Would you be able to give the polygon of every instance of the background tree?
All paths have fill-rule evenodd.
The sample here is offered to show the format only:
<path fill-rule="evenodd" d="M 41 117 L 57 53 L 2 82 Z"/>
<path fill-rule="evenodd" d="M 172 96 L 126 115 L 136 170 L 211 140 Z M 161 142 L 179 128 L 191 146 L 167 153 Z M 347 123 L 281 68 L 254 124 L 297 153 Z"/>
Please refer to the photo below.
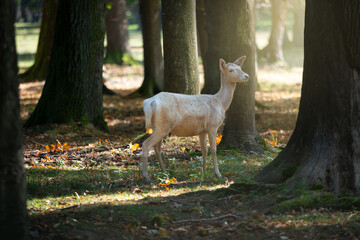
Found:
<path fill-rule="evenodd" d="M 35 80 L 33 79 L 41 80 L 45 79 L 48 69 L 49 62 L 50 60 L 53 42 L 54 34 L 54 29 L 56 17 L 57 10 L 58 0 L 43 0 L 42 16 L 40 33 L 38 43 L 37 51 L 35 57 L 35 61 L 33 65 L 25 72 L 18 77 L 24 80 Z"/>
<path fill-rule="evenodd" d="M 55 27 L 55 32 L 53 49 L 51 59 L 49 65 L 49 70 L 41 97 L 34 111 L 25 125 L 30 126 L 39 124 L 60 123 L 64 123 L 78 121 L 92 124 L 101 129 L 106 129 L 107 127 L 103 117 L 102 106 L 102 62 L 104 46 L 104 24 L 105 2 L 102 0 L 98 0 L 89 2 L 83 1 L 73 1 L 59 0 L 58 11 Z"/>
<path fill-rule="evenodd" d="M 271 5 L 272 25 L 268 45 L 263 49 L 259 52 L 259 56 L 265 58 L 271 62 L 279 61 L 284 62 L 283 45 L 285 30 L 287 7 L 287 0 L 271 0 Z"/>
<path fill-rule="evenodd" d="M 196 25 L 195 16 L 195 1 L 191 0 L 162 0 L 162 15 L 163 30 L 164 64 L 165 86 L 165 90 L 171 92 L 176 92 L 190 94 L 199 94 L 198 58 L 197 53 Z"/>
<path fill-rule="evenodd" d="M 106 25 L 106 31 L 107 41 L 106 54 L 104 62 L 107 63 L 113 63 L 123 65 L 130 65 L 135 63 L 131 56 L 129 41 L 128 23 L 128 19 L 126 13 L 126 0 L 108 0 L 107 3 L 108 10 L 107 10 L 105 23 Z"/>
<path fill-rule="evenodd" d="M 238 84 L 236 88 L 232 103 L 226 114 L 224 133 L 221 145 L 238 147 L 246 151 L 251 151 L 262 152 L 262 150 L 255 141 L 257 134 L 255 127 L 255 86 L 256 82 L 255 71 L 255 38 L 254 7 L 254 1 L 250 0 L 228 0 L 224 1 L 208 0 L 205 4 L 207 19 L 209 47 L 207 53 L 209 68 L 212 72 L 211 76 L 219 82 L 220 80 L 218 65 L 219 58 L 223 58 L 227 61 L 235 61 L 239 56 L 246 55 L 247 57 L 242 69 L 250 75 L 250 80 L 246 83 Z"/>
<path fill-rule="evenodd" d="M 293 10 L 294 14 L 293 36 L 293 42 L 295 45 L 296 46 L 302 47 L 304 43 L 304 38 L 305 10 L 305 0 L 293 0 L 293 4 L 294 8 Z"/>
<path fill-rule="evenodd" d="M 360 190 L 360 73 L 360 46 L 359 42 L 360 36 L 360 2 L 349 0 L 340 1 L 332 0 L 306 1 L 303 84 L 298 117 L 295 129 L 286 147 L 276 158 L 257 175 L 257 180 L 268 183 L 279 183 L 284 182 L 288 184 L 302 183 L 307 184 L 322 184 L 337 192 L 349 190 Z"/>
<path fill-rule="evenodd" d="M 217 92 L 219 88 L 215 89 L 211 89 L 212 85 L 210 80 L 208 80 L 208 67 L 206 55 L 207 53 L 208 43 L 208 39 L 206 28 L 206 13 L 205 9 L 204 0 L 196 0 L 196 23 L 197 29 L 198 43 L 198 47 L 201 57 L 203 65 L 204 73 L 204 86 L 202 90 L 202 93 L 207 94 L 211 93 L 212 94 Z"/>
<path fill-rule="evenodd" d="M 162 55 L 161 34 L 159 0 L 139 0 L 139 9 L 141 18 L 142 32 L 143 41 L 144 59 L 144 79 L 141 87 L 137 92 L 144 96 L 151 96 L 155 93 L 159 92 L 163 89 L 164 85 L 164 68 Z"/>
<path fill-rule="evenodd" d="M 228 62 L 232 61 L 232 59 L 226 59 L 224 55 L 223 49 L 226 48 L 222 42 L 225 38 L 224 34 L 226 26 L 219 22 L 225 20 L 225 15 L 218 15 L 225 11 L 224 6 L 220 9 L 216 9 L 222 5 L 212 0 L 208 1 L 204 1 L 205 14 L 206 20 L 205 27 L 207 35 L 207 49 L 203 52 L 202 52 L 204 68 L 204 75 L 206 70 L 205 80 L 205 84 L 202 93 L 213 94 L 217 92 L 220 88 L 220 77 L 219 66 L 218 68 L 220 58 L 224 58 Z M 233 59 L 236 60 L 237 58 Z"/>
<path fill-rule="evenodd" d="M 12 0 L 2 0 L 0 3 L 0 94 L 0 139 L 1 143 L 0 148 L 1 153 L 0 156 L 0 228 L 2 239 L 12 239 L 17 240 L 26 239 L 27 233 L 26 187 L 25 184 L 25 174 L 22 149 L 22 139 L 20 113 L 19 92 L 18 88 L 19 84 L 17 76 L 17 59 L 15 43 L 14 18 L 13 14 L 14 5 Z"/>

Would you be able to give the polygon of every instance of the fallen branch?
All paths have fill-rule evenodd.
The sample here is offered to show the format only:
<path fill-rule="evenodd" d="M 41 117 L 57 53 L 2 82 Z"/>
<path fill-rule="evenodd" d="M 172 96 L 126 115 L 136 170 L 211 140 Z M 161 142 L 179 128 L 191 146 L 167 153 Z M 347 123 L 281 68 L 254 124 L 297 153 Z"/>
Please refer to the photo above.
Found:
<path fill-rule="evenodd" d="M 75 208 L 80 206 L 78 205 L 71 205 L 73 206 L 69 206 L 61 208 L 53 209 L 56 210 L 65 210 Z"/>
<path fill-rule="evenodd" d="M 183 220 L 175 221 L 168 223 L 165 224 L 180 224 L 184 223 L 199 222 L 206 222 L 219 220 L 225 218 L 231 217 L 235 218 L 239 218 L 246 217 L 246 215 L 245 214 L 241 214 L 244 216 L 240 216 L 233 214 L 228 214 L 224 215 L 212 218 L 194 219 Z"/>

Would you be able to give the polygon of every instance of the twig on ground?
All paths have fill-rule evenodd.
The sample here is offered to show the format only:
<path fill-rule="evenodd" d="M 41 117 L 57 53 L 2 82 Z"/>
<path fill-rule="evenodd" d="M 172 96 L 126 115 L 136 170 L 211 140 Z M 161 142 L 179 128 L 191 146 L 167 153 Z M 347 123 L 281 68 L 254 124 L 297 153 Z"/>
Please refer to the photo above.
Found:
<path fill-rule="evenodd" d="M 76 204 L 76 205 L 69 206 L 55 209 L 56 210 L 65 210 L 75 208 L 80 206 Z"/>
<path fill-rule="evenodd" d="M 206 222 L 219 220 L 221 219 L 231 217 L 235 218 L 239 218 L 246 217 L 246 215 L 245 214 L 241 214 L 244 216 L 240 216 L 233 214 L 227 214 L 225 215 L 224 215 L 212 218 L 194 219 L 183 220 L 175 221 L 167 223 L 165 224 L 180 224 L 184 223 L 199 222 L 203 222 L 208 221 Z"/>

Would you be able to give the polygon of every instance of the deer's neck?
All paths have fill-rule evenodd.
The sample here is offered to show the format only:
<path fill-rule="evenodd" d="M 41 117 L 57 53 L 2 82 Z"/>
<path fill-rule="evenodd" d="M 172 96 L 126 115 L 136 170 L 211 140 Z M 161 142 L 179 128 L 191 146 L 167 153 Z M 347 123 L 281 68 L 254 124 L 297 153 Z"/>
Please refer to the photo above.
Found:
<path fill-rule="evenodd" d="M 236 85 L 236 83 L 230 83 L 227 81 L 226 80 L 226 75 L 225 77 L 223 73 L 221 73 L 221 85 L 220 89 L 215 95 L 220 101 L 225 111 L 228 109 L 232 101 Z"/>

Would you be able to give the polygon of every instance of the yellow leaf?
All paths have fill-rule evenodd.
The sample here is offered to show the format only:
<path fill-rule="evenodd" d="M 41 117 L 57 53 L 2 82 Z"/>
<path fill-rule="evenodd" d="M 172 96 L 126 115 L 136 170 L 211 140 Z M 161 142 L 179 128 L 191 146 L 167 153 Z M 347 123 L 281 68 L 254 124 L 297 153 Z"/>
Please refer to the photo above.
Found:
<path fill-rule="evenodd" d="M 166 238 L 167 238 L 167 231 L 163 228 L 160 227 L 159 230 L 159 234 L 160 232 L 161 237 Z"/>
<path fill-rule="evenodd" d="M 49 145 L 46 145 L 45 148 L 46 151 L 49 152 L 51 151 Z"/>
<path fill-rule="evenodd" d="M 133 145 L 130 143 L 129 147 L 130 145 L 130 149 L 132 152 L 138 150 L 139 148 L 139 144 L 137 144 L 137 143 Z"/>
<path fill-rule="evenodd" d="M 146 133 L 151 134 L 153 133 L 153 130 L 150 128 L 146 130 Z"/>
<path fill-rule="evenodd" d="M 221 142 L 222 138 L 222 135 L 219 133 L 217 133 L 216 141 L 216 145 L 217 145 Z"/>

